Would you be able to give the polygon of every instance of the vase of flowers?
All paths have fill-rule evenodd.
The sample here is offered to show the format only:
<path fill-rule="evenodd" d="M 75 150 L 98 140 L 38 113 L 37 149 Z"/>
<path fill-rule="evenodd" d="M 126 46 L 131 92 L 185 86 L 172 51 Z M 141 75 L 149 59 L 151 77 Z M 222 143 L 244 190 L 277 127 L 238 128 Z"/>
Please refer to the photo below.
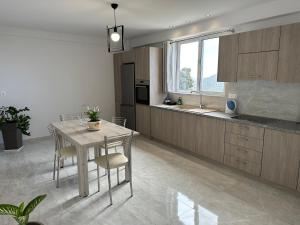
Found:
<path fill-rule="evenodd" d="M 89 119 L 88 124 L 88 129 L 91 130 L 100 130 L 101 128 L 101 121 L 99 117 L 101 112 L 99 106 L 94 106 L 93 108 L 87 107 L 87 110 L 86 115 L 87 115 Z"/>

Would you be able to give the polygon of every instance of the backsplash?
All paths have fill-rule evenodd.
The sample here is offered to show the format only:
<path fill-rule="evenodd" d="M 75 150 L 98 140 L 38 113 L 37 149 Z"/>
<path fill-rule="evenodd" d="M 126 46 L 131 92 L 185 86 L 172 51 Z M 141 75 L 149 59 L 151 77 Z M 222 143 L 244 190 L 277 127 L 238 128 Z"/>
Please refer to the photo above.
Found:
<path fill-rule="evenodd" d="M 236 93 L 238 97 L 238 112 L 242 114 L 256 115 L 261 116 L 294 121 L 300 121 L 300 84 L 296 84 L 278 83 L 271 81 L 242 81 L 244 82 L 230 83 L 226 83 L 226 93 Z"/>
<path fill-rule="evenodd" d="M 226 83 L 225 88 L 226 96 L 230 93 L 237 94 L 238 100 L 238 113 L 243 114 L 254 115 L 285 120 L 296 121 L 300 121 L 300 84 L 293 84 L 279 83 L 271 81 L 240 81 L 236 83 Z M 203 103 L 209 108 L 213 108 L 221 110 L 225 110 L 225 98 L 217 97 L 203 96 Z M 185 95 L 172 93 L 171 96 L 174 100 L 180 96 L 183 98 L 184 104 L 200 105 L 200 97 L 196 95 Z"/>

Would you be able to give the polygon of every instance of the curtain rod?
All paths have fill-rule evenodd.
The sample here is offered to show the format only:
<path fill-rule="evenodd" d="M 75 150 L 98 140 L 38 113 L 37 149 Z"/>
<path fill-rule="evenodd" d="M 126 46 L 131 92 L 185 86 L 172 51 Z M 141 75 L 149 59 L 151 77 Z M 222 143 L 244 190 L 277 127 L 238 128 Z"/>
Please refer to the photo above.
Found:
<path fill-rule="evenodd" d="M 200 35 L 197 35 L 184 38 L 173 40 L 170 42 L 171 44 L 174 43 L 187 40 L 191 40 L 196 38 L 205 37 L 207 36 L 219 34 L 229 32 L 233 33 L 236 31 L 233 28 L 232 29 L 228 29 L 226 30 L 213 32 Z"/>

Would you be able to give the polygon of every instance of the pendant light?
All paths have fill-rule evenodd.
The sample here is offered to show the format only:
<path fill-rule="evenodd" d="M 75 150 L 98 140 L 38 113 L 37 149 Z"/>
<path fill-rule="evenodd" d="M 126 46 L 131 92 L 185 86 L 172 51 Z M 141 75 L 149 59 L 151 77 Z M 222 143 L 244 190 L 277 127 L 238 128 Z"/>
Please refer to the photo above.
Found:
<path fill-rule="evenodd" d="M 114 12 L 114 26 L 112 27 L 107 27 L 107 32 L 108 46 L 108 50 L 109 52 L 122 51 L 124 50 L 123 38 L 124 32 L 124 26 L 122 25 L 117 26 L 115 10 L 118 8 L 118 4 L 114 3 L 112 3 L 111 6 L 113 8 Z"/>

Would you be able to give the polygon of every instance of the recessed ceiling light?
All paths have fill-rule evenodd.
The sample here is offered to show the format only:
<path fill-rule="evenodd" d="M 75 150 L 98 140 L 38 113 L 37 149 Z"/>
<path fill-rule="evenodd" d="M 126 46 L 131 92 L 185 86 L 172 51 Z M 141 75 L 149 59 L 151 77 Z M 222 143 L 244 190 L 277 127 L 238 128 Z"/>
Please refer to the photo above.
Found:
<path fill-rule="evenodd" d="M 212 13 L 208 13 L 204 16 L 209 17 L 213 16 L 212 15 Z"/>

